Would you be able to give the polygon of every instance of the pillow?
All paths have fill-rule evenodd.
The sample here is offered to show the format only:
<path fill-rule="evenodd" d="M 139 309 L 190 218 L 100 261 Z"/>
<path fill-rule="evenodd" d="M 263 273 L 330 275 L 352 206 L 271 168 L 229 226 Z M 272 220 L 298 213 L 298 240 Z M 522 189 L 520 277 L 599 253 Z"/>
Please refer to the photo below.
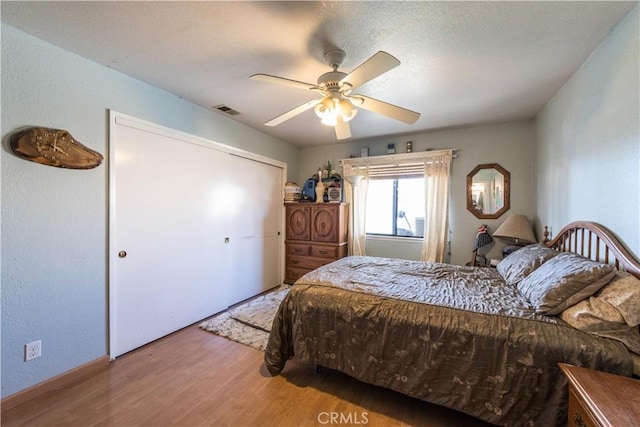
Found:
<path fill-rule="evenodd" d="M 592 309 L 588 306 L 590 300 L 585 300 L 565 310 L 561 315 L 562 320 L 575 328 L 591 334 L 620 341 L 631 351 L 636 353 L 640 353 L 640 330 L 638 326 L 634 327 L 630 327 L 624 322 L 610 322 L 601 318 L 597 315 L 592 314 Z"/>
<path fill-rule="evenodd" d="M 517 284 L 518 289 L 534 306 L 536 313 L 550 315 L 555 315 L 560 313 L 568 307 L 573 305 L 595 293 L 612 279 L 615 274 L 614 266 L 595 262 L 574 253 L 565 252 L 559 254 L 546 262 Z"/>
<path fill-rule="evenodd" d="M 618 271 L 615 275 L 611 282 L 604 287 L 594 296 L 590 298 L 596 306 L 603 306 L 612 307 L 623 318 L 627 325 L 632 327 L 640 325 L 640 280 L 626 272 Z"/>
<path fill-rule="evenodd" d="M 509 255 L 497 264 L 496 269 L 508 284 L 515 285 L 530 274 L 545 262 L 561 253 L 542 244 L 533 244 L 519 249 Z"/>
<path fill-rule="evenodd" d="M 640 354 L 640 330 L 638 326 L 640 322 L 640 280 L 625 272 L 617 272 L 611 282 L 604 287 L 596 294 L 568 308 L 561 313 L 561 318 L 570 325 L 585 332 L 604 337 L 615 339 L 625 344 L 629 350 Z"/>

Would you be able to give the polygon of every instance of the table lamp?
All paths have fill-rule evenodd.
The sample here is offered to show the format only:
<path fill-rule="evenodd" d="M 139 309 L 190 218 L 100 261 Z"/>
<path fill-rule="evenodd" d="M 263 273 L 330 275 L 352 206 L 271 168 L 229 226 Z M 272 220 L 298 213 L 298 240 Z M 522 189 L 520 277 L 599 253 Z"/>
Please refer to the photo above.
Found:
<path fill-rule="evenodd" d="M 493 237 L 499 238 L 505 240 L 510 244 L 503 249 L 503 257 L 507 256 L 514 251 L 529 244 L 536 243 L 537 241 L 528 218 L 524 215 L 518 214 L 510 214 L 507 218 L 496 230 L 493 234 Z"/>

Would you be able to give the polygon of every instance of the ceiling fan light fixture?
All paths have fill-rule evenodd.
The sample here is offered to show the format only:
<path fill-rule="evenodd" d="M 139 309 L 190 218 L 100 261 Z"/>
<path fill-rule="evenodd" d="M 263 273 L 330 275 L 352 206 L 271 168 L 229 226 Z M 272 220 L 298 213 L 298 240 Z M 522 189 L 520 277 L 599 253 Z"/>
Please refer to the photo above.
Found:
<path fill-rule="evenodd" d="M 348 99 L 342 98 L 337 104 L 337 108 L 344 122 L 348 122 L 355 117 L 358 111 Z"/>
<path fill-rule="evenodd" d="M 328 96 L 324 98 L 319 102 L 318 102 L 314 108 L 314 110 L 317 116 L 322 119 L 332 114 L 332 112 L 334 109 L 334 102 L 332 98 Z"/>
<path fill-rule="evenodd" d="M 331 96 L 327 96 L 321 100 L 314 108 L 316 115 L 321 119 L 321 123 L 328 126 L 335 126 L 336 122 L 336 117 L 337 113 L 336 104 L 335 100 Z"/>
<path fill-rule="evenodd" d="M 314 108 L 316 115 L 321 119 L 321 123 L 327 126 L 335 126 L 337 121 L 339 115 L 343 122 L 347 122 L 354 118 L 358 111 L 349 100 L 344 98 L 338 99 L 328 96 L 320 101 Z"/>

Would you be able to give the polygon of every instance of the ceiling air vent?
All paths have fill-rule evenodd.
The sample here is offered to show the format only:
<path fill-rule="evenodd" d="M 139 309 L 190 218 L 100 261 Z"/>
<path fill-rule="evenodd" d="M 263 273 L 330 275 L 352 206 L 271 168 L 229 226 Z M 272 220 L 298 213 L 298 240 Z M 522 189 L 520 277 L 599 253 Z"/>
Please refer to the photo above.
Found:
<path fill-rule="evenodd" d="M 240 114 L 239 112 L 225 105 L 219 105 L 211 107 L 223 113 L 234 116 Z"/>

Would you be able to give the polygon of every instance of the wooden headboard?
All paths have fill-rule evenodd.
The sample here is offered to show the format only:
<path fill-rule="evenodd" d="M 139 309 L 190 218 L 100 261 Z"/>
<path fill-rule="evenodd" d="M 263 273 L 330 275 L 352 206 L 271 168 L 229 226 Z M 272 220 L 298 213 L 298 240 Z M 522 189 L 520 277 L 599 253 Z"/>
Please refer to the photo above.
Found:
<path fill-rule="evenodd" d="M 580 221 L 567 224 L 552 240 L 548 239 L 549 232 L 545 225 L 544 242 L 550 247 L 562 252 L 574 252 L 598 262 L 615 265 L 618 270 L 626 271 L 640 279 L 640 262 L 609 229 L 599 224 L 587 221 Z"/>

